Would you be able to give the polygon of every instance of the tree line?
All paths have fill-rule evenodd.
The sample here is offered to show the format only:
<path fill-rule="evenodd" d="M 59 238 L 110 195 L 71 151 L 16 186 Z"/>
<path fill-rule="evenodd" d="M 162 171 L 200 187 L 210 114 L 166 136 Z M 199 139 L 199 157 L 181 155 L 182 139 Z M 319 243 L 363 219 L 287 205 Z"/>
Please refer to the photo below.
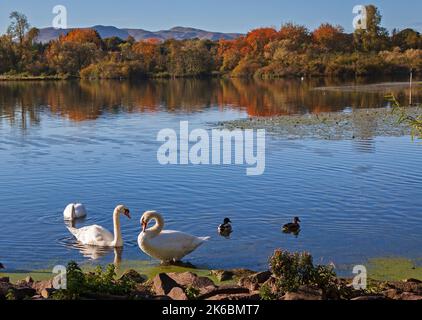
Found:
<path fill-rule="evenodd" d="M 39 30 L 31 27 L 25 15 L 14 11 L 10 16 L 11 22 L 6 34 L 0 36 L 0 75 L 12 77 L 57 77 L 61 78 L 76 77 L 91 79 L 113 79 L 149 77 L 190 77 L 220 75 L 235 77 L 248 77 L 271 78 L 294 76 L 364 76 L 386 74 L 422 73 L 422 35 L 414 29 L 394 30 L 391 34 L 381 26 L 382 16 L 377 7 L 370 4 L 367 8 L 367 29 L 346 33 L 342 27 L 326 23 L 312 31 L 304 26 L 291 23 L 283 24 L 280 29 L 270 28 L 258 28 L 234 40 L 225 40 L 215 41 L 198 39 L 161 41 L 157 39 L 137 41 L 132 37 L 125 39 L 114 37 L 102 39 L 94 29 L 75 29 L 56 40 L 43 44 L 38 41 Z"/>

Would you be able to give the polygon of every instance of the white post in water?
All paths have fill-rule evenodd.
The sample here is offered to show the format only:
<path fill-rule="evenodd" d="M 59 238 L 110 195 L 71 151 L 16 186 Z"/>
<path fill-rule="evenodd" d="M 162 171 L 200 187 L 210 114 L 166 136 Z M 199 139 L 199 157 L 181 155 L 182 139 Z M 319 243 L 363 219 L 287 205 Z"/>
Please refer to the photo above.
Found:
<path fill-rule="evenodd" d="M 410 105 L 408 106 L 412 106 L 412 92 L 413 76 L 413 70 L 411 67 L 410 74 Z"/>

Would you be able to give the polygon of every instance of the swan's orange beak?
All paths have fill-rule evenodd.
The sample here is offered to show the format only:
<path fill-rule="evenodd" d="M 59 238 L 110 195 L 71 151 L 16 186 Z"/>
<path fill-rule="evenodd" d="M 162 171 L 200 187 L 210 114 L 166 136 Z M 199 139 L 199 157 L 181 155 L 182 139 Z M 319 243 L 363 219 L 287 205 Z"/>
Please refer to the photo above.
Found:
<path fill-rule="evenodd" d="M 125 209 L 124 211 L 124 215 L 130 219 L 131 219 L 130 210 L 129 209 Z"/>
<path fill-rule="evenodd" d="M 142 221 L 142 230 L 144 233 L 147 228 L 147 222 L 143 220 Z"/>

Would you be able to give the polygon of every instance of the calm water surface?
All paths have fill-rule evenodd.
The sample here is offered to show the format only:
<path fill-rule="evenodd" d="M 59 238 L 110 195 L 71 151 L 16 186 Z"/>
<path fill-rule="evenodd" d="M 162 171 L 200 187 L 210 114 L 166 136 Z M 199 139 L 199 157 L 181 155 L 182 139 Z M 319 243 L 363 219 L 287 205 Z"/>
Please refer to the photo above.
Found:
<path fill-rule="evenodd" d="M 374 137 L 361 141 L 286 140 L 274 137 L 267 137 L 267 166 L 264 176 L 246 177 L 244 166 L 160 166 L 156 159 L 158 131 L 164 128 L 178 129 L 180 121 L 188 120 L 192 127 L 212 128 L 212 122 L 258 115 L 265 116 L 385 106 L 385 89 L 364 92 L 311 89 L 322 86 L 337 86 L 344 83 L 281 81 L 262 82 L 217 80 L 164 80 L 138 83 L 110 82 L 91 83 L 81 82 L 0 83 L 0 260 L 11 269 L 32 269 L 75 260 L 81 262 L 93 260 L 103 263 L 114 261 L 114 252 L 100 252 L 78 246 L 70 236 L 62 219 L 62 211 L 67 203 L 77 201 L 86 204 L 90 217 L 77 225 L 100 224 L 112 230 L 112 210 L 118 203 L 125 203 L 132 211 L 132 221 L 121 218 L 125 244 L 123 260 L 150 260 L 138 249 L 136 240 L 140 230 L 139 219 L 143 211 L 154 209 L 164 214 L 168 228 L 184 231 L 200 236 L 212 236 L 212 240 L 188 258 L 192 263 L 213 268 L 246 267 L 256 269 L 264 268 L 271 252 L 277 248 L 312 251 L 318 262 L 334 262 L 339 265 L 363 263 L 370 257 L 394 256 L 421 257 L 422 201 L 422 146 L 405 137 L 396 138 Z M 303 230 L 298 238 L 281 233 L 281 226 L 297 215 L 303 220 Z M 217 226 L 227 215 L 233 221 L 235 231 L 231 239 L 220 238 L 216 233 Z M 399 86 L 393 89 L 404 102 L 408 97 L 408 88 Z M 413 94 L 416 101 L 421 101 L 421 95 Z"/>

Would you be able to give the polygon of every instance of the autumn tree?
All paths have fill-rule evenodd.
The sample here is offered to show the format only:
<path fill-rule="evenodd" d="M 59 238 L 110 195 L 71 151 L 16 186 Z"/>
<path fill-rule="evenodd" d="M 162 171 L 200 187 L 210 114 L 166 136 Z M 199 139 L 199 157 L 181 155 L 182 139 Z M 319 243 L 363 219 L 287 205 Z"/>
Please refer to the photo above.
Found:
<path fill-rule="evenodd" d="M 412 29 L 408 28 L 401 31 L 394 30 L 393 32 L 392 39 L 392 45 L 395 46 L 399 47 L 403 50 L 412 49 L 422 49 L 422 37 L 420 33 Z"/>
<path fill-rule="evenodd" d="M 17 58 L 15 49 L 14 48 L 14 44 L 12 38 L 8 35 L 2 35 L 4 36 L 0 36 L 0 73 L 2 74 L 8 72 L 14 68 L 17 62 Z"/>
<path fill-rule="evenodd" d="M 242 37 L 234 40 L 220 40 L 218 45 L 217 56 L 216 60 L 220 66 L 220 71 L 224 72 L 228 72 L 233 70 L 239 63 L 242 58 L 246 53 L 246 49 L 247 45 L 245 39 Z"/>
<path fill-rule="evenodd" d="M 160 42 L 158 39 L 149 39 L 145 40 L 141 40 L 133 45 L 132 49 L 137 55 L 143 65 L 145 70 L 153 72 L 157 64 L 157 60 L 160 54 L 160 50 L 159 46 Z"/>
<path fill-rule="evenodd" d="M 276 39 L 277 37 L 277 31 L 273 28 L 258 28 L 260 29 L 255 29 L 249 32 L 246 37 L 245 39 L 246 43 L 250 46 L 251 52 L 255 53 L 262 54 L 264 47 L 270 42 Z"/>
<path fill-rule="evenodd" d="M 326 23 L 313 31 L 312 36 L 313 40 L 320 49 L 328 52 L 333 51 L 337 51 L 345 49 L 347 40 L 344 33 L 344 29 L 340 26 L 334 26 L 330 24 Z"/>
<path fill-rule="evenodd" d="M 291 23 L 287 23 L 282 26 L 278 33 L 278 40 L 284 41 L 285 45 L 289 48 L 289 50 L 295 51 L 303 49 L 309 44 L 311 40 L 311 36 L 308 29 L 304 26 L 298 25 Z"/>
<path fill-rule="evenodd" d="M 90 43 L 95 44 L 99 49 L 102 43 L 102 42 L 101 38 L 96 30 L 92 29 L 76 29 L 71 31 L 66 35 L 61 36 L 59 40 L 62 43 L 69 43 L 69 42 L 77 44 L 85 44 Z"/>
<path fill-rule="evenodd" d="M 367 23 L 366 28 L 361 29 L 357 29 L 354 34 L 355 48 L 361 51 L 380 51 L 386 49 L 388 46 L 389 39 L 388 38 L 388 32 L 385 28 L 381 27 L 382 16 L 379 10 L 376 6 L 372 5 L 366 6 Z"/>
<path fill-rule="evenodd" d="M 210 51 L 206 44 L 206 41 L 200 40 L 192 40 L 178 41 L 172 40 L 166 42 L 168 49 L 168 71 L 173 77 L 190 76 L 199 76 L 209 74 L 212 72 L 212 59 Z"/>
<path fill-rule="evenodd" d="M 60 74 L 74 76 L 78 76 L 80 70 L 95 62 L 99 57 L 99 52 L 94 43 L 88 43 L 80 44 L 73 42 L 67 42 L 53 41 L 50 45 L 46 53 L 46 57 L 50 67 L 56 74 Z"/>
<path fill-rule="evenodd" d="M 120 38 L 115 36 L 113 37 L 107 38 L 103 40 L 104 46 L 105 51 L 109 52 L 113 52 L 120 51 L 120 44 L 121 46 L 124 42 L 125 41 Z"/>

